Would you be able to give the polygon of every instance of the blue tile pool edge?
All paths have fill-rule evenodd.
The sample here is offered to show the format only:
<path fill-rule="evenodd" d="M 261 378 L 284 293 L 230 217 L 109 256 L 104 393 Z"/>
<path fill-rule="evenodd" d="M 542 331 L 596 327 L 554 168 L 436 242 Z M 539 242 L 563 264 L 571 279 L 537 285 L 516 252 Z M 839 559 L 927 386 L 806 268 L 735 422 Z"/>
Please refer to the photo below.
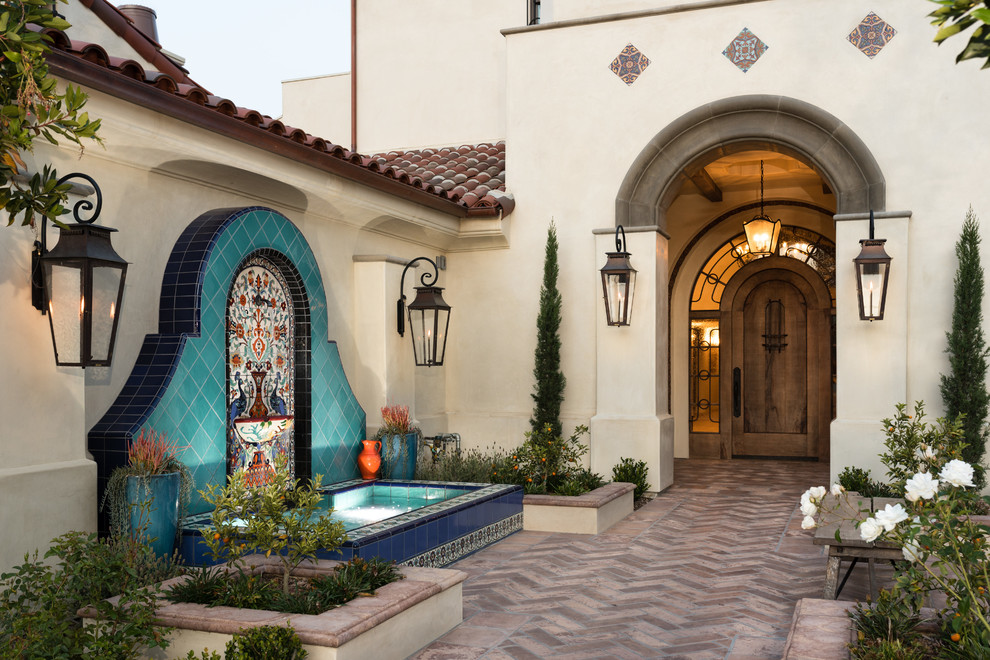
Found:
<path fill-rule="evenodd" d="M 522 487 L 509 485 L 395 481 L 377 480 L 370 482 L 351 480 L 326 489 L 337 492 L 372 483 L 401 486 L 458 488 L 469 491 L 458 497 L 436 503 L 349 531 L 347 540 L 337 552 L 319 552 L 319 558 L 340 559 L 379 557 L 418 566 L 442 567 L 522 529 Z M 187 563 L 196 564 L 208 563 L 206 549 L 199 537 L 202 529 L 209 519 L 209 514 L 200 514 L 186 520 L 183 526 L 180 549 Z"/>

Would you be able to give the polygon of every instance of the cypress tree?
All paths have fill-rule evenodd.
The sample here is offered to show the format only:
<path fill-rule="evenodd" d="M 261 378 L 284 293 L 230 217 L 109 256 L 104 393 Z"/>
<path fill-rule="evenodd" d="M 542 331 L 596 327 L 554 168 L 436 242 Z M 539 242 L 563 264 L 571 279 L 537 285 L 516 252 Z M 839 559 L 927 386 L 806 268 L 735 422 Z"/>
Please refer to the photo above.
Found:
<path fill-rule="evenodd" d="M 550 424 L 554 435 L 561 435 L 562 427 L 559 417 L 566 380 L 560 368 L 560 354 L 561 342 L 559 334 L 561 319 L 562 298 L 557 287 L 558 273 L 558 245 L 555 224 L 551 221 L 548 231 L 545 253 L 543 280 L 540 296 L 540 308 L 537 320 L 537 343 L 535 353 L 535 392 L 531 395 L 535 403 L 533 415 L 530 421 L 533 430 L 537 431 Z"/>
<path fill-rule="evenodd" d="M 948 418 L 953 419 L 964 414 L 964 441 L 968 444 L 963 453 L 963 459 L 975 466 L 978 485 L 982 487 L 987 482 L 982 460 L 986 450 L 987 430 L 985 423 L 990 401 L 986 385 L 988 351 L 982 329 L 982 303 L 984 291 L 984 276 L 979 253 L 980 236 L 977 218 L 970 206 L 955 250 L 958 262 L 954 285 L 954 304 L 951 331 L 946 333 L 948 344 L 946 351 L 949 355 L 950 373 L 941 375 L 941 393 Z"/>

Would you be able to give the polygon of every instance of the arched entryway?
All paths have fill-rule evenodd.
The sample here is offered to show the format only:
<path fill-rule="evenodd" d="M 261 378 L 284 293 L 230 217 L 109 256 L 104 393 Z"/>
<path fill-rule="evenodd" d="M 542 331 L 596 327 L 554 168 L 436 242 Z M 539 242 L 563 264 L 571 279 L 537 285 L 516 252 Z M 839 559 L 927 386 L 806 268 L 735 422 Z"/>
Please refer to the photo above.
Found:
<path fill-rule="evenodd" d="M 688 406 L 689 307 L 695 274 L 715 248 L 736 236 L 759 203 L 761 161 L 767 161 L 767 207 L 786 224 L 816 232 L 835 242 L 834 216 L 885 209 L 885 179 L 869 149 L 849 126 L 822 109 L 796 99 L 769 95 L 751 95 L 719 100 L 692 110 L 667 125 L 644 147 L 627 172 L 617 193 L 615 221 L 624 227 L 638 271 L 637 306 L 646 296 L 650 301 L 635 312 L 649 327 L 598 333 L 598 412 L 592 420 L 592 467 L 605 466 L 613 457 L 609 439 L 657 433 L 642 452 L 660 489 L 672 482 L 672 470 L 666 470 L 667 457 L 689 457 Z M 629 374 L 651 372 L 652 384 L 636 376 L 636 407 L 628 397 L 611 396 L 615 383 L 630 382 Z M 827 431 L 804 441 L 804 454 L 819 458 L 828 457 Z M 816 390 L 830 402 L 817 404 L 831 415 L 832 379 L 813 376 Z M 851 262 L 859 245 L 835 245 L 835 263 Z M 683 290 L 674 278 L 674 267 L 686 254 Z M 734 455 L 731 437 L 723 455 L 721 431 L 714 447 L 725 458 Z M 821 282 L 801 294 L 821 300 Z M 814 344 L 813 351 L 834 350 L 828 340 Z M 606 235 L 599 236 L 599 248 L 609 249 Z M 730 174 L 727 179 L 711 169 L 719 166 Z M 812 424 L 821 429 L 820 415 Z M 602 442 L 596 447 L 596 428 Z"/>

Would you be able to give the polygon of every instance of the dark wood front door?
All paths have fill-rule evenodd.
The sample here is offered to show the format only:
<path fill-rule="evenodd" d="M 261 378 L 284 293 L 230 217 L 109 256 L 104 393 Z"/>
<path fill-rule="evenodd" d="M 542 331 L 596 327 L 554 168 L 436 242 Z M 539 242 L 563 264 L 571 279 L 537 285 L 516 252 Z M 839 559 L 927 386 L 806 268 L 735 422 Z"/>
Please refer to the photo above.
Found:
<path fill-rule="evenodd" d="M 828 454 L 828 431 L 831 415 L 831 375 L 829 333 L 830 296 L 818 276 L 801 263 L 798 268 L 772 257 L 752 264 L 738 273 L 723 297 L 720 311 L 722 334 L 722 401 L 729 403 L 721 408 L 721 439 L 723 455 L 737 457 L 825 458 Z"/>

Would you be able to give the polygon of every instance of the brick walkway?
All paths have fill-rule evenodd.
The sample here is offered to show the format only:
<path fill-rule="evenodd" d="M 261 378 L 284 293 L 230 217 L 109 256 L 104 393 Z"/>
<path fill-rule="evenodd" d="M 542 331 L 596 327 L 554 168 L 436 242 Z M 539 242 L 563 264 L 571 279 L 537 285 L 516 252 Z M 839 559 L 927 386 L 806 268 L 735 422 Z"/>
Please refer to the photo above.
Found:
<path fill-rule="evenodd" d="M 826 562 L 821 548 L 812 545 L 810 533 L 800 529 L 799 496 L 809 485 L 827 485 L 828 466 L 809 462 L 677 460 L 674 486 L 599 536 L 520 532 L 451 566 L 471 575 L 464 585 L 464 623 L 412 657 L 420 660 L 579 658 L 602 660 L 609 658 L 777 658 L 781 656 L 796 601 L 803 597 L 821 597 Z M 865 596 L 866 572 L 857 568 L 840 598 L 853 599 Z"/>

